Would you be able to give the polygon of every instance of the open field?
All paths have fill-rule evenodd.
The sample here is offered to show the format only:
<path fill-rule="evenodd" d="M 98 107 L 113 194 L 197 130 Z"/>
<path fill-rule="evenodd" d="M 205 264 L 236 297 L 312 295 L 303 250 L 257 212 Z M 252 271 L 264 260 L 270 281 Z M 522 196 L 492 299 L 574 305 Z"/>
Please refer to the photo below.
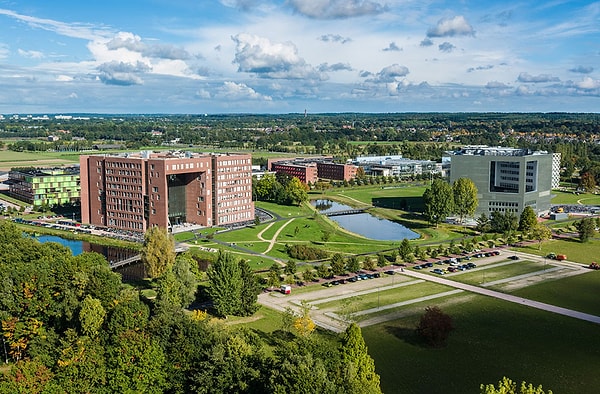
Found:
<path fill-rule="evenodd" d="M 363 334 L 382 380 L 382 390 L 387 393 L 459 393 L 478 392 L 480 383 L 493 383 L 507 375 L 516 381 L 527 380 L 558 392 L 593 393 L 600 380 L 595 368 L 600 357 L 600 341 L 595 324 L 460 290 L 448 291 L 449 287 L 407 278 L 403 275 L 385 276 L 381 278 L 325 288 L 321 286 L 310 286 L 297 291 L 298 299 L 308 300 L 315 308 L 311 313 L 316 320 L 321 319 L 327 324 L 335 324 L 333 318 L 344 319 L 351 315 L 363 328 Z M 478 269 L 444 276 L 447 279 L 480 285 L 482 273 L 486 272 L 486 281 L 503 280 L 513 284 L 504 289 L 523 297 L 600 316 L 600 308 L 595 297 L 600 281 L 600 273 L 571 264 L 560 270 L 560 264 L 522 258 L 515 261 L 506 259 L 507 253 L 503 252 L 498 257 L 472 260 L 478 264 Z M 449 339 L 447 347 L 435 349 L 425 346 L 415 334 L 414 329 L 425 307 L 436 304 L 454 318 L 455 329 Z M 543 280 L 528 282 L 521 278 L 530 274 Z M 595 249 L 589 244 L 582 248 L 588 252 Z M 575 269 L 580 275 L 566 277 Z M 281 295 L 276 300 L 286 300 Z"/>
<path fill-rule="evenodd" d="M 555 239 L 543 242 L 541 249 L 538 250 L 537 245 L 531 245 L 514 249 L 516 250 L 541 256 L 545 256 L 550 253 L 563 254 L 567 255 L 568 260 L 579 262 L 586 265 L 596 261 L 600 262 L 600 257 L 598 253 L 600 249 L 600 239 L 594 239 L 583 245 L 578 239 Z"/>
<path fill-rule="evenodd" d="M 570 191 L 563 191 L 553 190 L 552 193 L 554 196 L 552 199 L 552 204 L 558 205 L 562 204 L 569 205 L 581 204 L 586 205 L 600 205 L 600 195 L 593 194 L 589 193 L 577 193 Z"/>

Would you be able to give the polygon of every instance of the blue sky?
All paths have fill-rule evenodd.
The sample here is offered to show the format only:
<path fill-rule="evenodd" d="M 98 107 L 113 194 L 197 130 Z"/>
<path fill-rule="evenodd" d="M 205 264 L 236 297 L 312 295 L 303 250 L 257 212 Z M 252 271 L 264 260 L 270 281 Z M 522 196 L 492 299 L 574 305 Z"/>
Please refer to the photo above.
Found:
<path fill-rule="evenodd" d="M 377 112 L 561 111 L 570 112 L 600 112 L 600 2 L 556 1 L 320 0 L 126 0 L 82 1 L 0 0 L 0 113 L 270 113 Z"/>

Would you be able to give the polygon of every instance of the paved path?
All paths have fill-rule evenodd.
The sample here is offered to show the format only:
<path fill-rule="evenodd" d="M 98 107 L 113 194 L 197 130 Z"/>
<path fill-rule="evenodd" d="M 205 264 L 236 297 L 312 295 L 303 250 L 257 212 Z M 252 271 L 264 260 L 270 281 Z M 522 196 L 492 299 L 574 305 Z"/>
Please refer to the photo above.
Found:
<path fill-rule="evenodd" d="M 269 240 L 270 243 L 266 250 L 262 253 L 264 254 L 268 253 L 274 246 L 276 242 L 279 235 L 284 228 L 292 222 L 295 218 L 291 218 L 291 219 L 282 225 L 276 232 L 270 241 Z M 267 241 L 262 238 L 262 233 L 261 231 L 261 237 L 260 237 L 263 241 Z M 270 227 L 270 225 L 265 229 L 265 230 Z"/>
<path fill-rule="evenodd" d="M 595 323 L 600 325 L 600 316 L 597 316 L 568 309 L 508 294 L 503 293 L 488 289 L 462 283 L 457 282 L 443 278 L 420 273 L 412 271 L 405 270 L 402 274 L 413 278 L 422 279 L 436 283 L 441 284 L 468 291 L 474 293 L 484 295 L 534 308 L 551 312 Z"/>

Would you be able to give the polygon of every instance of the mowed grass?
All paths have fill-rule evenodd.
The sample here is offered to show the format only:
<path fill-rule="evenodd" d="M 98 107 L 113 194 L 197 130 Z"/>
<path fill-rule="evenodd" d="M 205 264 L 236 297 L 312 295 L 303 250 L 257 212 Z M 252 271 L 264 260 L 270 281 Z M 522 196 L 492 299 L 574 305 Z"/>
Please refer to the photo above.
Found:
<path fill-rule="evenodd" d="M 590 271 L 586 273 L 558 280 L 548 281 L 517 290 L 512 292 L 514 295 L 563 307 L 594 315 L 600 316 L 600 303 L 598 299 L 598 294 L 600 294 L 600 271 Z"/>
<path fill-rule="evenodd" d="M 580 203 L 586 205 L 600 205 L 600 195 L 597 195 L 589 193 L 577 193 L 570 191 L 563 191 L 553 190 L 552 193 L 555 196 L 551 199 L 552 204 L 556 204 L 575 205 Z"/>
<path fill-rule="evenodd" d="M 548 255 L 550 253 L 563 254 L 567 255 L 567 260 L 581 263 L 587 265 L 595 261 L 600 263 L 600 255 L 598 252 L 600 249 L 600 240 L 596 239 L 591 240 L 585 243 L 581 243 L 578 239 L 554 239 L 542 243 L 542 247 L 538 251 L 538 245 L 533 245 L 516 248 L 514 249 L 524 252 L 544 256 Z"/>
<path fill-rule="evenodd" d="M 528 274 L 540 271 L 540 274 L 544 269 L 544 265 L 540 263 L 523 260 L 517 262 L 505 265 L 488 268 L 484 266 L 472 271 L 464 271 L 452 275 L 446 278 L 459 282 L 474 285 L 481 285 L 486 283 L 509 278 L 521 275 Z"/>
<path fill-rule="evenodd" d="M 414 329 L 420 316 L 413 316 L 368 327 L 362 329 L 370 354 L 375 359 L 376 370 L 381 376 L 382 390 L 388 394 L 399 393 L 458 394 L 479 392 L 479 385 L 483 383 L 495 383 L 505 375 L 516 381 L 525 380 L 551 389 L 556 393 L 596 393 L 600 383 L 600 375 L 597 371 L 600 354 L 600 337 L 597 325 L 503 301 L 483 296 L 474 296 L 470 302 L 450 304 L 443 307 L 444 312 L 452 316 L 455 328 L 449 338 L 447 346 L 439 349 L 427 347 L 415 336 Z M 429 305 L 435 305 L 434 299 Z"/>

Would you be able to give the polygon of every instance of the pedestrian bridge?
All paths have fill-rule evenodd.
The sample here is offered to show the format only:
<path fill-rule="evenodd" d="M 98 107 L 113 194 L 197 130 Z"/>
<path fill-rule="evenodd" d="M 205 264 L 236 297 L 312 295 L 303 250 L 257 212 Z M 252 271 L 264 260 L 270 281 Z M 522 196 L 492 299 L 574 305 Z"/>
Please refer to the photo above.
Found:
<path fill-rule="evenodd" d="M 141 253 L 123 260 L 115 261 L 111 261 L 109 262 L 110 268 L 114 270 L 115 269 L 135 263 L 139 261 L 141 261 Z M 187 246 L 178 245 L 180 246 L 176 246 L 175 251 L 177 254 L 182 253 L 188 250 Z"/>
<path fill-rule="evenodd" d="M 369 208 L 362 208 L 358 209 L 353 209 L 337 211 L 326 213 L 324 215 L 328 217 L 335 216 L 351 215 L 363 213 Z"/>

